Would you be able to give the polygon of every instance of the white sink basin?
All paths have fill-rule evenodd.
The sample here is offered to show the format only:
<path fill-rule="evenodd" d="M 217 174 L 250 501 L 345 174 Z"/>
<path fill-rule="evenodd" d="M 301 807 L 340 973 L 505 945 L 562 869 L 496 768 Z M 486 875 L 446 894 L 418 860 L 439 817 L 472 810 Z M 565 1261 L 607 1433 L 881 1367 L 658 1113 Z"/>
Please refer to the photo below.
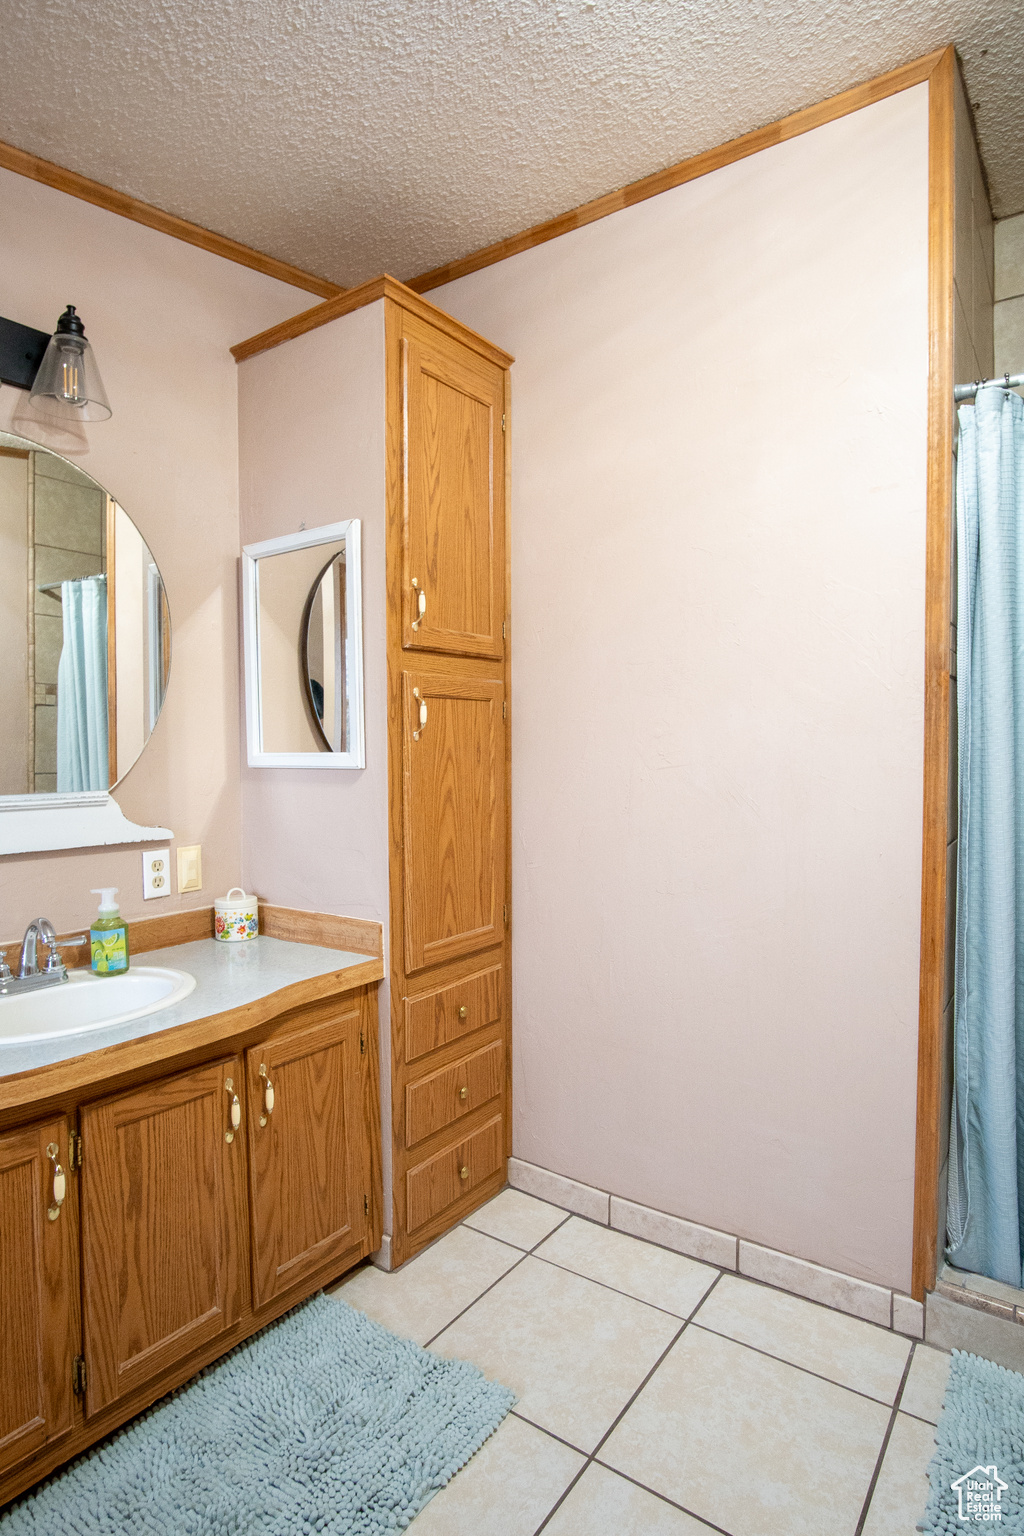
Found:
<path fill-rule="evenodd" d="M 19 994 L 0 996 L 0 1043 L 21 1043 L 51 1037 L 75 1035 L 117 1024 L 170 1007 L 188 996 L 196 986 L 195 977 L 175 969 L 132 965 L 127 973 L 103 978 L 87 970 L 70 970 L 67 981 Z"/>

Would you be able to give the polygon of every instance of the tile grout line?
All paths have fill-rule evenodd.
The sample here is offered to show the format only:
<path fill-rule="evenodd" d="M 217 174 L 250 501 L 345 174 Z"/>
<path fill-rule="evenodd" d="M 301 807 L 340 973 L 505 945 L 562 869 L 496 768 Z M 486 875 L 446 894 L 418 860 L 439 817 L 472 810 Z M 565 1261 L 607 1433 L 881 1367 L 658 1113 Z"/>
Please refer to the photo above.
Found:
<path fill-rule="evenodd" d="M 846 1391 L 876 1405 L 891 1408 L 893 1404 L 872 1396 L 868 1393 L 852 1387 L 847 1384 L 798 1364 L 791 1360 L 711 1327 L 707 1324 L 701 1322 L 695 1313 L 690 1319 L 695 1327 L 765 1357 L 786 1365 L 825 1383 Z M 903 1368 L 906 1369 L 913 1354 L 912 1349 Z M 902 1387 L 902 1377 L 897 1394 L 897 1398 Z"/>
<path fill-rule="evenodd" d="M 492 1290 L 534 1253 L 534 1249 L 520 1250 L 520 1257 L 506 1270 L 438 1330 L 422 1347 L 428 1348 L 449 1328 L 472 1308 L 481 1299 Z M 535 1248 L 566 1223 L 563 1221 L 534 1245 Z M 506 1243 L 505 1246 L 514 1247 L 515 1245 Z M 489 1238 L 491 1234 L 481 1233 Z M 469 1228 L 475 1232 L 479 1230 L 475 1228 Z M 568 1214 L 564 1220 L 571 1219 Z"/>
<path fill-rule="evenodd" d="M 732 1536 L 726 1530 L 667 1496 L 644 1484 L 634 1477 L 611 1465 L 599 1460 L 595 1456 L 594 1460 L 597 1465 L 652 1495 L 672 1508 L 678 1510 L 708 1529 L 717 1532 L 721 1536 Z"/>
<path fill-rule="evenodd" d="M 539 1536 L 579 1482 L 602 1448 L 676 1344 L 691 1322 L 687 1317 L 627 1401 L 600 1438 L 594 1448 L 586 1457 L 583 1465 L 572 1479 L 535 1531 L 533 1536 Z M 709 1295 L 721 1277 L 719 1273 L 709 1290 Z M 698 1305 L 703 1304 L 704 1297 Z M 723 1532 L 721 1536 L 729 1536 Z"/>
<path fill-rule="evenodd" d="M 912 1345 L 894 1401 L 888 1422 L 865 1497 L 859 1519 L 853 1536 L 861 1536 L 868 1516 L 871 1504 L 899 1411 L 899 1406 L 916 1352 L 916 1340 Z"/>

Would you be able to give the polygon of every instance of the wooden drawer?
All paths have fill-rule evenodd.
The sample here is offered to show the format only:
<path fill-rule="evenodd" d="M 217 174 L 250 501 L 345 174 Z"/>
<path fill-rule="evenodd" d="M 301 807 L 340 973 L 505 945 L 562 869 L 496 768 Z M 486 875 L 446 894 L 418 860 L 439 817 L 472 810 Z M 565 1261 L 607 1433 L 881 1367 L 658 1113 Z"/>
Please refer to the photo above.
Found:
<path fill-rule="evenodd" d="M 504 1043 L 496 1041 L 453 1064 L 406 1086 L 405 1145 L 410 1148 L 429 1135 L 452 1123 L 496 1097 L 501 1092 L 503 1080 Z"/>
<path fill-rule="evenodd" d="M 501 1115 L 497 1115 L 474 1133 L 408 1171 L 406 1178 L 407 1208 L 407 1230 L 412 1233 L 499 1170 L 503 1160 L 503 1128 Z"/>
<path fill-rule="evenodd" d="M 499 1022 L 502 1016 L 503 986 L 503 967 L 499 964 L 446 986 L 405 1000 L 405 1058 L 408 1063 L 483 1026 Z"/>

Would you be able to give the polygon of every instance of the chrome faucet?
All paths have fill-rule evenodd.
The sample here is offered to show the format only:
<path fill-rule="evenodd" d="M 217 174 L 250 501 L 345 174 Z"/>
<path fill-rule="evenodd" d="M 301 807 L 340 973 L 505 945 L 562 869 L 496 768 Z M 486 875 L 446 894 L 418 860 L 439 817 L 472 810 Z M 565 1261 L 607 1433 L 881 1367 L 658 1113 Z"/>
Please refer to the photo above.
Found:
<path fill-rule="evenodd" d="M 0 954 L 0 996 L 29 990 L 66 981 L 68 973 L 60 954 L 60 947 L 80 944 L 86 941 L 86 935 L 80 935 L 58 942 L 53 926 L 47 918 L 39 917 L 29 924 L 22 942 L 18 972 L 16 976 L 12 974 L 1 951 Z M 48 952 L 44 968 L 39 970 L 37 947 L 40 939 Z"/>

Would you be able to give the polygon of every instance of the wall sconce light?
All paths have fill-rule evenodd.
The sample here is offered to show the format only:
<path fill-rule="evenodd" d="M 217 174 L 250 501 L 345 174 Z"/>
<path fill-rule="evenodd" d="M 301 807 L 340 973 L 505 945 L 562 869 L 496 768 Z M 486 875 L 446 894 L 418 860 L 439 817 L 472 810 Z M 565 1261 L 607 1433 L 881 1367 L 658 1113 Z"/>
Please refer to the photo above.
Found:
<path fill-rule="evenodd" d="M 82 321 L 71 304 L 58 320 L 53 336 L 0 317 L 0 381 L 30 391 L 32 400 L 48 417 L 65 420 L 88 421 L 108 419 L 112 412 Z"/>

